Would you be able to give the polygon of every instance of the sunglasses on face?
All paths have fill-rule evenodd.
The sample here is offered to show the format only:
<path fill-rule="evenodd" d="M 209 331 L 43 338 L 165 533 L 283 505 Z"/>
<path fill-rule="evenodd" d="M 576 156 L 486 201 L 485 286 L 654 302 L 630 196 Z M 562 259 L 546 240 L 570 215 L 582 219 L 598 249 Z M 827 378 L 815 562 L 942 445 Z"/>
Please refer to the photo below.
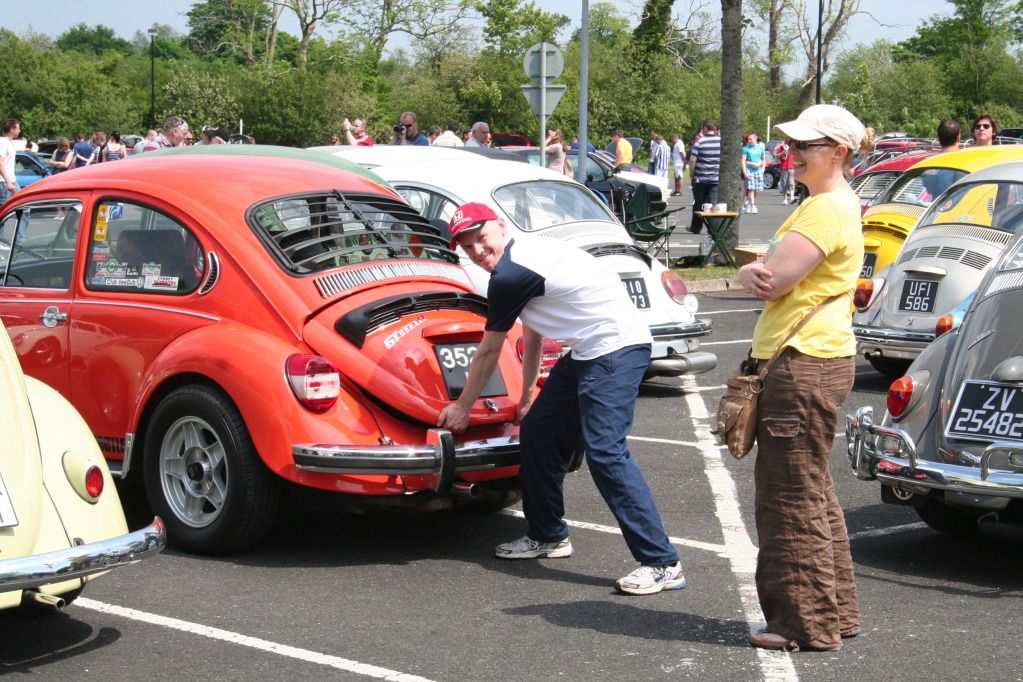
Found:
<path fill-rule="evenodd" d="M 979 123 L 974 126 L 974 130 L 981 129 L 988 129 L 993 127 L 990 123 Z"/>
<path fill-rule="evenodd" d="M 836 146 L 835 143 L 825 142 L 819 142 L 801 141 L 789 140 L 788 145 L 802 151 L 812 147 L 829 147 Z"/>

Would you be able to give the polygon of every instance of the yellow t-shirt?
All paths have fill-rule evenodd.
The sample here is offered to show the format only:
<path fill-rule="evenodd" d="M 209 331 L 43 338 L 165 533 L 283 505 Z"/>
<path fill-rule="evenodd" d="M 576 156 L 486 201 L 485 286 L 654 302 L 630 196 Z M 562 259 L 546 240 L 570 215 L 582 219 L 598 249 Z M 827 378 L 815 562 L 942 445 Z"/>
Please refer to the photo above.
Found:
<path fill-rule="evenodd" d="M 850 189 L 841 189 L 807 198 L 779 229 L 772 240 L 767 259 L 788 232 L 796 232 L 811 240 L 824 254 L 824 259 L 782 299 L 767 302 L 754 331 L 752 351 L 754 357 L 768 360 L 803 316 L 829 297 L 839 295 L 841 299 L 830 304 L 820 311 L 786 344 L 807 355 L 824 358 L 855 356 L 856 344 L 851 328 L 853 307 L 852 298 L 862 266 L 864 250 L 860 218 L 860 201 Z"/>
<path fill-rule="evenodd" d="M 624 138 L 620 138 L 616 145 L 616 157 L 622 157 L 622 163 L 631 163 L 633 159 L 633 151 L 631 143 Z"/>

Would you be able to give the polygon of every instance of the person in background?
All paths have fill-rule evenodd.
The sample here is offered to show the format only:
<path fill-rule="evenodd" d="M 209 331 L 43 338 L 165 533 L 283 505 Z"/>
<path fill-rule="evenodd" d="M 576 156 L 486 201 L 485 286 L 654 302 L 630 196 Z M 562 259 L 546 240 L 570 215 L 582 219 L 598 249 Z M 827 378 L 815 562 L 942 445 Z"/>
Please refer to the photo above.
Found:
<path fill-rule="evenodd" d="M 855 152 L 866 146 L 866 129 L 854 115 L 837 105 L 811 105 L 797 119 L 774 127 L 788 141 L 795 159 L 795 178 L 809 189 L 809 195 L 775 233 L 765 260 L 742 266 L 737 277 L 741 286 L 766 303 L 754 329 L 751 356 L 762 363 L 781 351 L 767 375 L 759 402 L 755 472 L 755 518 L 759 542 L 755 582 L 767 629 L 750 635 L 749 642 L 756 647 L 794 651 L 805 649 L 836 651 L 860 630 L 860 617 L 848 533 L 829 468 L 839 409 L 850 392 L 855 378 L 856 341 L 852 331 L 853 296 L 864 256 L 859 199 L 845 180 Z M 806 315 L 828 301 L 788 342 L 785 338 Z"/>
<path fill-rule="evenodd" d="M 340 146 L 340 136 L 336 133 L 331 133 L 328 140 L 328 145 L 333 146 Z"/>
<path fill-rule="evenodd" d="M 549 131 L 546 139 L 544 145 L 546 156 L 546 165 L 548 169 L 561 173 L 565 173 L 564 168 L 566 160 L 566 146 L 561 136 L 560 128 L 552 127 Z"/>
<path fill-rule="evenodd" d="M 73 168 L 81 168 L 87 166 L 91 161 L 94 151 L 93 147 L 89 142 L 85 140 L 85 136 L 81 133 L 76 133 L 76 144 L 72 147 L 73 157 Z"/>
<path fill-rule="evenodd" d="M 455 122 L 449 122 L 443 132 L 433 141 L 432 145 L 438 147 L 461 147 L 465 144 L 458 135 L 459 125 Z"/>
<path fill-rule="evenodd" d="M 372 138 L 366 133 L 366 124 L 365 120 L 361 118 L 356 118 L 351 123 L 347 117 L 342 121 L 342 127 L 347 143 L 353 146 L 373 146 L 374 142 Z"/>
<path fill-rule="evenodd" d="M 119 132 L 115 130 L 111 134 L 105 146 L 101 148 L 101 161 L 114 161 L 122 159 L 127 155 L 126 147 L 121 142 L 121 136 Z"/>
<path fill-rule="evenodd" d="M 655 145 L 658 149 L 654 171 L 656 176 L 667 178 L 668 170 L 671 154 L 671 149 L 661 134 L 656 133 L 655 138 L 652 144 L 652 150 Z"/>
<path fill-rule="evenodd" d="M 132 154 L 137 154 L 141 153 L 148 142 L 155 139 L 157 135 L 157 131 L 153 129 L 149 129 L 143 137 L 135 145 L 132 151 Z"/>
<path fill-rule="evenodd" d="M 3 134 L 0 138 L 0 176 L 2 180 L 0 184 L 0 204 L 5 202 L 18 191 L 19 187 L 17 183 L 16 172 L 16 150 L 12 141 L 21 133 L 21 121 L 13 117 L 4 121 L 3 128 Z"/>
<path fill-rule="evenodd" d="M 90 141 L 90 142 L 93 147 L 93 154 L 90 160 L 90 163 L 98 163 L 104 161 L 104 152 L 106 147 L 107 141 L 106 133 L 102 131 L 95 131 Z"/>
<path fill-rule="evenodd" d="M 795 182 L 793 174 L 793 159 L 789 145 L 786 141 L 783 141 L 776 146 L 774 152 L 775 156 L 779 163 L 779 188 L 780 192 L 783 196 L 783 205 L 787 205 L 795 201 Z"/>
<path fill-rule="evenodd" d="M 991 146 L 998 135 L 998 127 L 993 117 L 987 114 L 980 114 L 974 121 L 972 127 L 972 135 L 974 146 Z"/>
<path fill-rule="evenodd" d="M 674 176 L 674 189 L 671 196 L 681 196 L 683 188 L 683 180 L 685 168 L 686 152 L 685 145 L 681 138 L 678 134 L 671 134 L 671 140 L 672 144 L 671 149 L 671 158 Z"/>
<path fill-rule="evenodd" d="M 142 151 L 145 152 L 156 151 L 163 148 L 184 146 L 191 137 L 187 123 L 183 118 L 176 116 L 172 116 L 166 120 L 160 132 L 144 145 Z"/>
<path fill-rule="evenodd" d="M 766 148 L 760 141 L 756 132 L 751 131 L 746 134 L 742 151 L 742 174 L 745 179 L 746 199 L 740 213 L 749 213 L 756 214 L 758 210 L 756 204 L 756 193 L 764 190 L 764 170 L 766 163 Z"/>
<path fill-rule="evenodd" d="M 421 146 L 429 146 L 428 138 L 419 131 L 417 115 L 413 112 L 403 112 L 399 118 L 399 122 L 394 128 L 394 132 L 396 136 L 393 144 Z"/>
<path fill-rule="evenodd" d="M 583 445 L 591 477 L 614 516 L 629 549 L 641 566 L 615 583 L 619 592 L 641 596 L 687 586 L 677 551 L 668 538 L 649 487 L 627 445 L 640 384 L 649 364 L 652 341 L 648 327 L 638 314 L 616 274 L 601 266 L 593 255 L 562 241 L 520 235 L 509 239 L 505 222 L 488 205 L 468 202 L 455 211 L 450 221 L 451 249 L 459 245 L 471 260 L 489 273 L 485 332 L 470 365 L 463 392 L 438 416 L 438 426 L 460 434 L 469 426 L 469 412 L 494 372 L 509 330 L 520 320 L 523 329 L 522 392 L 516 413 L 520 422 L 521 483 L 527 532 L 522 538 L 496 546 L 495 556 L 508 560 L 569 557 L 574 552 L 564 514 L 564 482 L 566 467 L 577 447 Z M 543 337 L 565 340 L 572 349 L 557 361 L 538 396 L 533 402 Z"/>
<path fill-rule="evenodd" d="M 572 144 L 570 145 L 570 149 L 575 150 L 579 150 L 579 139 L 578 135 L 574 135 Z M 597 150 L 591 141 L 587 141 L 587 152 L 593 152 Z"/>
<path fill-rule="evenodd" d="M 470 130 L 470 136 L 465 143 L 466 147 L 490 147 L 491 132 L 489 124 L 482 121 L 480 121 L 473 124 Z"/>
<path fill-rule="evenodd" d="M 625 139 L 622 129 L 617 129 L 612 136 L 612 144 L 614 145 L 615 165 L 617 167 L 623 164 L 627 164 L 632 163 L 633 157 L 633 151 L 631 143 Z"/>
<path fill-rule="evenodd" d="M 430 132 L 427 138 L 430 146 L 434 146 L 435 141 L 440 136 L 442 132 L 442 128 L 439 126 L 433 125 L 435 126 L 431 126 Z"/>
<path fill-rule="evenodd" d="M 195 145 L 204 145 L 227 144 L 227 139 L 230 135 L 222 127 L 207 126 L 203 126 L 200 131 L 200 140 Z"/>
<path fill-rule="evenodd" d="M 692 185 L 694 206 L 691 224 L 688 230 L 695 235 L 701 233 L 704 220 L 698 213 L 704 203 L 717 204 L 718 200 L 721 147 L 720 135 L 717 134 L 717 123 L 708 120 L 704 122 L 698 141 L 691 147 L 688 162 L 688 166 Z"/>
<path fill-rule="evenodd" d="M 58 139 L 57 147 L 51 155 L 51 165 L 54 174 L 66 171 L 72 166 L 73 160 L 69 139 L 65 137 Z"/>
<path fill-rule="evenodd" d="M 940 122 L 937 129 L 937 138 L 942 152 L 955 151 L 960 148 L 961 134 L 961 126 L 955 119 L 949 118 Z"/>

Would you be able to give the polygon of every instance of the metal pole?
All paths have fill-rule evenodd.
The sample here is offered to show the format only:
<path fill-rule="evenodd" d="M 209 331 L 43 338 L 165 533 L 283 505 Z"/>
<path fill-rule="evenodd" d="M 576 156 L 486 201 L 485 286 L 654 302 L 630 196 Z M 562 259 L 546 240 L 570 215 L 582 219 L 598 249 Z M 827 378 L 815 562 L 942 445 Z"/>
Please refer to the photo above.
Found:
<path fill-rule="evenodd" d="M 817 53 L 816 76 L 816 104 L 820 104 L 822 99 L 821 94 L 822 68 L 822 30 L 824 6 L 824 0 L 819 0 L 818 24 L 817 31 Z"/>
<path fill-rule="evenodd" d="M 150 51 L 151 63 L 151 99 L 150 122 L 151 127 L 156 127 L 155 108 L 155 33 L 151 30 L 149 34 L 151 41 Z"/>
<path fill-rule="evenodd" d="M 546 62 L 548 45 L 545 41 L 541 43 L 540 80 L 540 162 L 541 167 L 546 167 L 546 151 L 545 153 L 547 115 L 546 104 L 547 69 Z"/>
<path fill-rule="evenodd" d="M 580 71 L 578 115 L 579 119 L 578 130 L 579 144 L 575 174 L 575 179 L 582 183 L 586 183 L 586 170 L 588 159 L 588 45 L 589 28 L 588 0 L 582 0 L 580 55 Z"/>

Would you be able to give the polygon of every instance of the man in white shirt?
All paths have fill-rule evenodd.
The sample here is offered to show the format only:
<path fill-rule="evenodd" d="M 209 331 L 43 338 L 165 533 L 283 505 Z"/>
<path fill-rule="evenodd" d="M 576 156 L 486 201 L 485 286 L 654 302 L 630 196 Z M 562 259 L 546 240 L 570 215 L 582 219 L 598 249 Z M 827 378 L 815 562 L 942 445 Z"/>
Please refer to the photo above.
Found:
<path fill-rule="evenodd" d="M 681 195 L 686 160 L 685 147 L 684 143 L 678 134 L 672 134 L 671 139 L 672 144 L 671 151 L 671 158 L 674 171 L 674 187 L 673 196 L 677 196 Z"/>
<path fill-rule="evenodd" d="M 474 124 L 471 129 L 471 137 L 465 143 L 466 147 L 490 147 L 491 130 L 488 123 L 480 121 Z"/>
<path fill-rule="evenodd" d="M 454 122 L 449 122 L 445 130 L 433 141 L 432 145 L 436 147 L 461 147 L 465 145 L 458 135 L 458 124 Z"/>
<path fill-rule="evenodd" d="M 20 188 L 17 184 L 15 163 L 16 151 L 13 140 L 20 135 L 21 129 L 20 120 L 11 118 L 4 121 L 3 135 L 0 139 L 0 176 L 2 176 L 2 186 L 0 186 L 0 204 L 7 201 Z"/>

